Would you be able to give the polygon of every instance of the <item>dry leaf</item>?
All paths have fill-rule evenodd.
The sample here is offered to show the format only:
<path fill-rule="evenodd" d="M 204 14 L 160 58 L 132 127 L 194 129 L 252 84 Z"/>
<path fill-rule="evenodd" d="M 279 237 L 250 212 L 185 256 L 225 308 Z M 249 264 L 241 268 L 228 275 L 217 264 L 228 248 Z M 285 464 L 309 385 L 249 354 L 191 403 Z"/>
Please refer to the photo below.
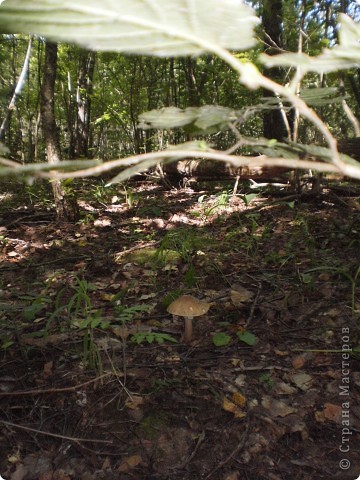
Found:
<path fill-rule="evenodd" d="M 240 407 L 225 397 L 224 396 L 222 408 L 226 411 L 231 413 L 234 414 L 234 417 L 239 419 L 245 417 L 246 414 L 245 413 Z"/>
<path fill-rule="evenodd" d="M 285 351 L 280 350 L 276 348 L 274 348 L 274 352 L 277 356 L 282 357 L 284 357 L 289 355 L 289 351 L 285 350 Z"/>
<path fill-rule="evenodd" d="M 313 377 L 311 375 L 304 373 L 299 373 L 292 376 L 292 381 L 294 382 L 297 387 L 303 391 L 307 391 L 312 385 L 313 381 Z"/>
<path fill-rule="evenodd" d="M 323 414 L 325 419 L 330 421 L 337 422 L 341 417 L 341 415 L 342 411 L 341 406 L 334 404 L 329 403 L 325 403 L 324 406 Z"/>
<path fill-rule="evenodd" d="M 144 404 L 145 402 L 144 398 L 140 396 L 136 396 L 132 395 L 134 396 L 128 398 L 125 403 L 125 406 L 130 409 L 136 409 L 140 406 Z"/>
<path fill-rule="evenodd" d="M 307 362 L 309 359 L 309 358 L 308 354 L 304 353 L 303 354 L 297 355 L 297 356 L 293 358 L 292 363 L 293 368 L 298 369 L 302 368 Z"/>
<path fill-rule="evenodd" d="M 130 333 L 128 328 L 125 326 L 121 326 L 117 327 L 113 327 L 111 328 L 111 332 L 118 338 L 125 340 L 129 337 Z"/>
<path fill-rule="evenodd" d="M 290 385 L 284 382 L 281 381 L 275 384 L 274 390 L 277 394 L 282 395 L 291 395 L 295 393 L 296 393 L 296 389 Z"/>
<path fill-rule="evenodd" d="M 111 464 L 110 459 L 109 457 L 106 457 L 102 465 L 102 470 L 106 470 L 110 468 L 111 468 Z"/>
<path fill-rule="evenodd" d="M 52 372 L 53 366 L 53 361 L 48 361 L 50 362 L 45 363 L 43 369 L 44 378 L 47 379 L 53 374 L 53 370 Z"/>
<path fill-rule="evenodd" d="M 276 400 L 268 396 L 264 396 L 261 403 L 263 407 L 269 410 L 271 414 L 272 417 L 286 417 L 286 416 L 296 412 L 295 408 L 291 407 L 284 402 L 282 401 Z"/>
<path fill-rule="evenodd" d="M 239 285 L 235 285 L 231 287 L 230 296 L 231 300 L 235 307 L 236 306 L 240 306 L 244 303 L 248 301 L 253 297 L 253 293 L 245 288 Z"/>
<path fill-rule="evenodd" d="M 236 392 L 232 394 L 232 400 L 236 405 L 240 407 L 244 407 L 246 400 L 245 396 L 243 396 L 240 392 Z"/>
<path fill-rule="evenodd" d="M 128 472 L 142 463 L 142 457 L 139 455 L 132 455 L 134 456 L 126 457 L 124 458 L 122 464 L 118 467 L 118 471 L 123 473 L 127 473 Z"/>

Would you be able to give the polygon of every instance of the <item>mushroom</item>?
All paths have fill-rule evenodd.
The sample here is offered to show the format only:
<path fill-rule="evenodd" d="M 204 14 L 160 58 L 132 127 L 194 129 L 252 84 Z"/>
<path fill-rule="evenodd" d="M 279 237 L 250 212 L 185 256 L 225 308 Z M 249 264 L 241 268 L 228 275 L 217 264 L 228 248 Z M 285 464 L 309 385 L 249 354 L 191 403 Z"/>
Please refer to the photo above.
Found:
<path fill-rule="evenodd" d="M 184 325 L 184 342 L 190 342 L 192 335 L 193 328 L 192 321 L 194 317 L 200 316 L 206 313 L 209 309 L 211 305 L 192 296 L 188 295 L 182 295 L 172 302 L 168 307 L 167 312 L 173 315 L 184 317 L 185 322 Z"/>

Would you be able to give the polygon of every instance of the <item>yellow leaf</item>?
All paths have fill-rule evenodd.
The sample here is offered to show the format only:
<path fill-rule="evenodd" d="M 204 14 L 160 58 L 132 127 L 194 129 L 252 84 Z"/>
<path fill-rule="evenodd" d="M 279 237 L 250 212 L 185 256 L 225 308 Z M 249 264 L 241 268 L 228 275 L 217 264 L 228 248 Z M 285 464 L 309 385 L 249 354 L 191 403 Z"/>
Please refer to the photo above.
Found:
<path fill-rule="evenodd" d="M 242 411 L 241 408 L 231 401 L 224 397 L 223 402 L 223 409 L 228 412 L 234 414 L 234 417 L 239 419 L 244 417 L 245 416 L 245 412 Z"/>
<path fill-rule="evenodd" d="M 244 406 L 246 402 L 246 398 L 239 392 L 236 392 L 232 394 L 232 399 L 236 406 L 237 405 L 239 407 L 244 407 Z"/>
<path fill-rule="evenodd" d="M 109 301 L 109 302 L 113 300 L 113 294 L 111 294 L 103 292 L 100 296 L 101 300 L 105 301 Z"/>
<path fill-rule="evenodd" d="M 121 472 L 126 473 L 137 466 L 142 463 L 142 457 L 139 455 L 132 455 L 134 456 L 126 457 L 124 458 L 122 464 L 119 466 L 118 471 Z"/>
<path fill-rule="evenodd" d="M 132 396 L 130 399 L 130 397 L 126 400 L 125 405 L 128 408 L 133 410 L 133 409 L 137 408 L 145 403 L 145 401 L 143 397 L 137 396 Z"/>

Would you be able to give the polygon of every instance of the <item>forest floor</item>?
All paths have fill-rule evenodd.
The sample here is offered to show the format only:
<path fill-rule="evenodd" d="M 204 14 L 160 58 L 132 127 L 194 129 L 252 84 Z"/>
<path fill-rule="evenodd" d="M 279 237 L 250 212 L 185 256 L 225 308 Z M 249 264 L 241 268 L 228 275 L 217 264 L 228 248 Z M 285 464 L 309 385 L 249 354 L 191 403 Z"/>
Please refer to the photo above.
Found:
<path fill-rule="evenodd" d="M 326 190 L 318 197 L 276 196 L 247 190 L 232 198 L 230 190 L 198 184 L 190 188 L 167 190 L 153 183 L 141 182 L 107 190 L 103 184 L 87 184 L 80 199 L 81 219 L 78 223 L 56 223 L 53 207 L 36 184 L 22 191 L 18 185 L 0 197 L 0 363 L 0 476 L 6 480 L 130 479 L 183 480 L 284 480 L 356 479 L 360 474 L 360 284 L 360 196 L 344 189 Z M 212 304 L 207 313 L 194 319 L 193 339 L 186 344 L 183 339 L 183 319 L 171 316 L 165 308 L 180 294 L 189 294 Z"/>

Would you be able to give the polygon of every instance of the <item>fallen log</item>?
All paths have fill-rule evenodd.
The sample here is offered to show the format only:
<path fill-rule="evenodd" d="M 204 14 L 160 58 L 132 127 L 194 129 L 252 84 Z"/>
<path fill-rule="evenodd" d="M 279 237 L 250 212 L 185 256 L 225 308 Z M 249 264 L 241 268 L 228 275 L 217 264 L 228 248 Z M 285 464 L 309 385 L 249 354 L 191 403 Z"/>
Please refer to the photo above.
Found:
<path fill-rule="evenodd" d="M 179 161 L 163 165 L 162 170 L 166 175 L 180 179 L 194 177 L 203 179 L 212 178 L 225 179 L 239 177 L 243 180 L 253 179 L 258 180 L 283 180 L 285 174 L 291 171 L 291 169 L 280 167 L 276 167 L 269 165 L 269 167 L 260 167 L 250 168 L 245 166 L 238 168 L 224 162 L 205 159 L 184 159 Z M 360 161 L 360 137 L 356 137 L 339 141 L 338 146 L 339 152 L 349 155 L 356 160 Z"/>

